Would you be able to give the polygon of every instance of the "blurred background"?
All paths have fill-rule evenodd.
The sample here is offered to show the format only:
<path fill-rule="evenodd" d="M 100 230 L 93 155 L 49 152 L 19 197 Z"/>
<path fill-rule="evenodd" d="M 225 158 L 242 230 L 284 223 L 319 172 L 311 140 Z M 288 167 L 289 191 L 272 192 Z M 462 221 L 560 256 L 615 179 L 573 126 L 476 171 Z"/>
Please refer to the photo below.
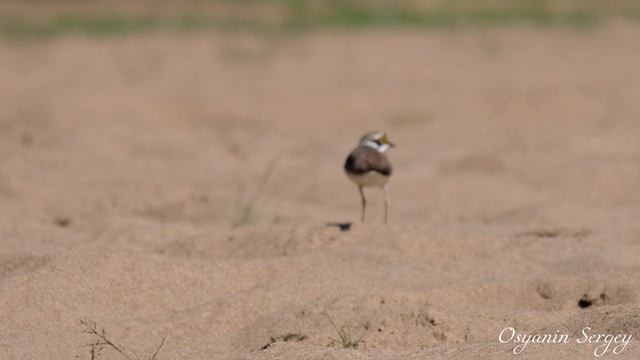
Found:
<path fill-rule="evenodd" d="M 640 2 L 629 0 L 533 0 L 331 1 L 188 0 L 127 1 L 5 0 L 0 5 L 0 208 L 4 221 L 0 230 L 14 240 L 6 247 L 19 247 L 24 238 L 52 248 L 84 238 L 106 237 L 119 229 L 148 231 L 154 226 L 183 226 L 189 229 L 230 228 L 249 225 L 357 220 L 360 202 L 355 188 L 342 173 L 342 162 L 363 132 L 383 128 L 400 147 L 389 153 L 396 170 L 391 187 L 395 223 L 441 221 L 483 223 L 514 216 L 520 221 L 548 221 L 549 207 L 569 212 L 576 206 L 628 207 L 639 202 L 638 131 L 640 76 Z M 371 191 L 371 221 L 380 220 L 382 195 Z"/>
<path fill-rule="evenodd" d="M 259 32 L 275 32 L 308 30 L 331 27 L 338 28 L 418 26 L 425 27 L 488 26 L 515 24 L 578 26 L 593 25 L 613 18 L 636 20 L 640 17 L 640 4 L 632 0 L 599 1 L 595 0 L 457 0 L 393 1 L 321 0 L 317 1 L 299 0 L 189 0 L 185 1 L 167 0 L 150 1 L 142 0 L 77 1 L 71 0 L 8 0 L 2 2 L 2 32 L 7 36 L 21 38 L 48 37 L 61 34 L 78 33 L 97 35 L 119 34 L 146 31 L 189 31 L 207 29 Z"/>

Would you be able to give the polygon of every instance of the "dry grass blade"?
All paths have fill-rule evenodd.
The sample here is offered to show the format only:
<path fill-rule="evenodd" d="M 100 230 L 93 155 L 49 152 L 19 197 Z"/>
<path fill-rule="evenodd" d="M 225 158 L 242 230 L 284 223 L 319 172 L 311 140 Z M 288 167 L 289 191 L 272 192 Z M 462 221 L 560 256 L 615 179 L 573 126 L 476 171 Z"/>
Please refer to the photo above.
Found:
<path fill-rule="evenodd" d="M 151 356 L 150 360 L 156 360 L 158 355 L 159 354 L 161 350 L 164 345 L 166 338 L 166 336 L 162 338 L 161 342 L 156 350 L 152 356 Z"/>
<path fill-rule="evenodd" d="M 89 350 L 91 358 L 91 360 L 94 360 L 98 358 L 101 352 L 104 348 L 101 340 L 99 338 L 95 343 L 88 345 L 90 346 L 90 350 Z"/>
<path fill-rule="evenodd" d="M 105 330 L 103 328 L 98 330 L 96 323 L 91 321 L 81 319 L 80 324 L 84 332 L 91 335 L 96 336 L 98 339 L 95 344 L 93 344 L 91 351 L 93 356 L 97 353 L 93 350 L 98 346 L 102 346 L 106 345 L 111 347 L 127 359 L 132 360 L 132 358 L 123 351 L 120 347 L 115 344 L 109 339 L 107 338 Z"/>
<path fill-rule="evenodd" d="M 95 342 L 88 345 L 90 348 L 89 352 L 91 360 L 97 359 L 106 345 L 111 348 L 128 360 L 137 360 L 141 358 L 133 351 L 132 352 L 134 356 L 132 357 L 119 346 L 109 339 L 104 328 L 99 328 L 95 322 L 87 320 L 80 319 L 80 325 L 84 333 L 94 336 L 97 338 Z M 149 360 L 157 360 L 160 352 L 165 344 L 166 336 L 162 338 L 162 340 Z"/>

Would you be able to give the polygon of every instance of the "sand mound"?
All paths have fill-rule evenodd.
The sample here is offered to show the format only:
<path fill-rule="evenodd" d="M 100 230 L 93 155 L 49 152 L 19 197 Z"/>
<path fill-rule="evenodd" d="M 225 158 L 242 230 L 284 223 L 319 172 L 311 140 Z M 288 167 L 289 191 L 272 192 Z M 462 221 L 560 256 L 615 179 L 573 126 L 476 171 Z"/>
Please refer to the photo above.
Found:
<path fill-rule="evenodd" d="M 258 226 L 229 231 L 223 235 L 173 242 L 145 253 L 120 251 L 104 246 L 87 246 L 44 261 L 24 260 L 26 269 L 3 279 L 2 309 L 20 309 L 3 313 L 1 320 L 14 326 L 2 330 L 1 336 L 15 344 L 5 355 L 9 358 L 36 357 L 66 357 L 71 349 L 80 357 L 91 340 L 79 327 L 80 318 L 95 321 L 124 347 L 140 353 L 151 353 L 163 337 L 167 338 L 162 355 L 168 358 L 209 358 L 214 354 L 246 353 L 269 357 L 330 353 L 340 359 L 345 350 L 332 353 L 330 349 L 341 348 L 346 340 L 371 353 L 347 355 L 356 358 L 386 358 L 396 351 L 423 356 L 442 346 L 459 354 L 493 344 L 499 331 L 509 326 L 541 331 L 564 330 L 577 337 L 582 326 L 640 336 L 640 320 L 635 303 L 640 280 L 621 269 L 582 271 L 578 274 L 558 276 L 537 264 L 537 257 L 519 258 L 500 252 L 486 253 L 486 242 L 467 243 L 466 251 L 459 251 L 455 240 L 461 237 L 449 235 L 447 243 L 425 229 L 355 225 L 349 232 L 326 226 Z M 551 257 L 557 250 L 547 245 L 545 255 L 538 250 L 538 256 Z M 508 353 L 509 348 L 493 346 L 495 351 Z M 513 239 L 502 239 L 505 248 Z M 518 266 L 510 272 L 507 262 Z M 467 345 L 458 350 L 453 344 Z"/>

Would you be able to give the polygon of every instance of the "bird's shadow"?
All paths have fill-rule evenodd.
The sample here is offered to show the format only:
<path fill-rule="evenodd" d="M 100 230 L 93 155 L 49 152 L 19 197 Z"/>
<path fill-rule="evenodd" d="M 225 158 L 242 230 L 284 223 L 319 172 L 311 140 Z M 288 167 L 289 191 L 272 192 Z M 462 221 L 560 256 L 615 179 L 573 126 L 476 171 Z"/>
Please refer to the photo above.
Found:
<path fill-rule="evenodd" d="M 340 231 L 341 231 L 345 232 L 350 230 L 352 226 L 352 222 L 330 222 L 326 223 L 326 226 L 331 227 L 336 227 L 340 229 Z"/>

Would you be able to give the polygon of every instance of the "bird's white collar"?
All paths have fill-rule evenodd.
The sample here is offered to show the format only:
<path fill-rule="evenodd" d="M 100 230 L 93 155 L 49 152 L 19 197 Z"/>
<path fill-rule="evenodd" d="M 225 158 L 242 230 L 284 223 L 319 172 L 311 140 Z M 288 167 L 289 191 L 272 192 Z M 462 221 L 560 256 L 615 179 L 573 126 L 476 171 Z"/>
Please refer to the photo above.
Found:
<path fill-rule="evenodd" d="M 373 148 L 378 151 L 378 152 L 383 153 L 389 148 L 389 145 L 387 144 L 379 144 L 376 142 L 372 140 L 367 140 L 361 143 L 364 145 Z"/>

